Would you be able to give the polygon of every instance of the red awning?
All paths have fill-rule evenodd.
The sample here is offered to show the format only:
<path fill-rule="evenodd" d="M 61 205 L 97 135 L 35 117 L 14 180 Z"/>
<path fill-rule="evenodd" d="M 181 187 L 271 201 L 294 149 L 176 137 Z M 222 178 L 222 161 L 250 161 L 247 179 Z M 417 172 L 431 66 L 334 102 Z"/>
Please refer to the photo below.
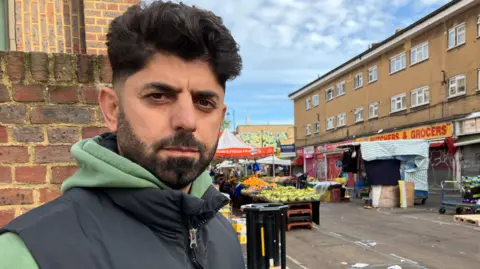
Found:
<path fill-rule="evenodd" d="M 304 164 L 304 160 L 303 156 L 299 156 L 299 158 L 298 156 L 294 163 L 294 165 L 301 166 L 305 165 Z"/>
<path fill-rule="evenodd" d="M 430 148 L 443 147 L 445 145 L 445 141 L 437 141 L 435 142 L 431 142 L 430 144 Z"/>

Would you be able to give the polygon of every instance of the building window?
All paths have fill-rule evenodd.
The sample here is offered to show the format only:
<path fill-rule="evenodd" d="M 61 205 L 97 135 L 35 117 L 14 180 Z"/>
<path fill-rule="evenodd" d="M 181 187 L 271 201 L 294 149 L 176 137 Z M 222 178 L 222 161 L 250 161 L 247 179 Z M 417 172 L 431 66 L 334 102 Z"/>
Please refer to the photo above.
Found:
<path fill-rule="evenodd" d="M 477 84 L 477 91 L 480 91 L 480 69 L 478 69 L 477 72 L 478 73 L 477 76 L 477 81 L 478 79 Z"/>
<path fill-rule="evenodd" d="M 459 75 L 449 79 L 449 86 L 448 97 L 450 98 L 463 95 L 466 93 L 466 76 L 464 75 Z"/>
<path fill-rule="evenodd" d="M 429 57 L 429 46 L 428 41 L 426 42 L 421 44 L 411 49 L 411 59 L 410 57 L 411 65 L 413 65 L 419 63 L 428 59 Z"/>
<path fill-rule="evenodd" d="M 355 123 L 362 122 L 363 120 L 363 107 L 362 107 L 355 109 Z"/>
<path fill-rule="evenodd" d="M 320 131 L 320 122 L 317 122 L 314 124 L 315 128 L 315 133 L 317 133 L 317 135 Z"/>
<path fill-rule="evenodd" d="M 376 103 L 371 103 L 369 106 L 369 119 L 376 118 L 378 117 L 378 102 L 374 102 Z"/>
<path fill-rule="evenodd" d="M 336 85 L 336 91 L 337 96 L 341 96 L 345 94 L 346 90 L 345 87 L 345 83 L 344 81 Z"/>
<path fill-rule="evenodd" d="M 315 107 L 319 105 L 319 95 L 317 94 L 313 96 L 313 106 Z"/>
<path fill-rule="evenodd" d="M 377 65 L 374 66 L 369 68 L 368 71 L 368 83 L 371 83 L 377 81 L 378 77 L 378 70 Z"/>
<path fill-rule="evenodd" d="M 311 135 L 311 124 L 307 124 L 306 127 L 306 133 L 307 137 L 309 135 Z"/>
<path fill-rule="evenodd" d="M 8 49 L 8 31 L 9 33 L 8 24 L 8 15 L 7 0 L 0 0 L 0 50 L 3 51 L 7 51 Z"/>
<path fill-rule="evenodd" d="M 354 90 L 362 87 L 363 85 L 363 73 L 359 73 L 354 76 Z"/>
<path fill-rule="evenodd" d="M 451 49 L 461 45 L 465 44 L 466 40 L 466 29 L 465 22 L 461 24 L 456 26 L 452 28 L 448 31 L 448 49 Z"/>
<path fill-rule="evenodd" d="M 390 59 L 390 74 L 393 74 L 402 70 L 406 68 L 406 59 L 405 52 L 402 53 L 397 55 L 391 58 Z"/>
<path fill-rule="evenodd" d="M 477 37 L 480 37 L 480 16 L 479 14 L 477 21 Z"/>
<path fill-rule="evenodd" d="M 333 99 L 334 97 L 334 89 L 332 88 L 330 88 L 326 90 L 326 101 L 329 101 Z"/>
<path fill-rule="evenodd" d="M 335 118 L 333 117 L 331 117 L 327 119 L 326 125 L 326 129 L 329 130 L 333 129 L 335 127 L 334 124 L 334 120 Z"/>
<path fill-rule="evenodd" d="M 341 127 L 346 125 L 346 113 L 342 113 L 337 115 L 337 127 Z"/>
<path fill-rule="evenodd" d="M 402 93 L 404 94 L 397 95 L 391 98 L 391 113 L 393 113 L 405 110 L 406 108 L 406 93 Z"/>
<path fill-rule="evenodd" d="M 310 98 L 307 98 L 306 101 L 306 105 L 305 103 L 306 107 L 306 110 L 309 110 L 311 107 L 311 102 Z"/>
<path fill-rule="evenodd" d="M 412 107 L 416 107 L 428 104 L 429 102 L 429 87 L 427 86 L 416 89 L 414 89 L 411 93 L 411 105 Z"/>

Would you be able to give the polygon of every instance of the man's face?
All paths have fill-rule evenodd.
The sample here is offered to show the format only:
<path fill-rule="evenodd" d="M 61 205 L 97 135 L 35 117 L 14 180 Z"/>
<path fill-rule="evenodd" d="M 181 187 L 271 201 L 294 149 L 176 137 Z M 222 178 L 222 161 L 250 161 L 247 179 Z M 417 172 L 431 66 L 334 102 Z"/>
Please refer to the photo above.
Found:
<path fill-rule="evenodd" d="M 169 186 L 176 189 L 183 189 L 195 180 L 208 166 L 215 153 L 220 133 L 220 129 L 226 110 L 224 103 L 224 89 L 216 80 L 213 72 L 206 62 L 200 61 L 194 61 L 186 62 L 179 57 L 156 53 L 144 69 L 127 78 L 121 90 L 121 96 L 118 101 L 117 116 L 109 125 L 112 130 L 117 132 L 119 150 L 122 155 L 148 170 Z M 100 93 L 100 103 L 102 98 Z"/>

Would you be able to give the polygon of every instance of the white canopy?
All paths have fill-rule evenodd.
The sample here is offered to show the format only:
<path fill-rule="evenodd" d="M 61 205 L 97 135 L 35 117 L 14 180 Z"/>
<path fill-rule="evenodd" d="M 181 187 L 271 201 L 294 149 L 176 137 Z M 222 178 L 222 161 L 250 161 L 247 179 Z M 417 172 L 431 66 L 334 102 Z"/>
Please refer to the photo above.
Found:
<path fill-rule="evenodd" d="M 220 137 L 218 142 L 217 151 L 229 149 L 246 149 L 251 150 L 252 146 L 249 145 L 237 137 L 230 131 L 226 128 L 222 133 Z"/>
<path fill-rule="evenodd" d="M 289 166 L 291 165 L 291 161 L 289 160 L 285 160 L 277 158 L 275 155 L 274 155 L 261 159 L 257 160 L 257 163 L 262 164 L 267 164 L 274 165 L 272 164 L 279 165 L 285 165 Z"/>

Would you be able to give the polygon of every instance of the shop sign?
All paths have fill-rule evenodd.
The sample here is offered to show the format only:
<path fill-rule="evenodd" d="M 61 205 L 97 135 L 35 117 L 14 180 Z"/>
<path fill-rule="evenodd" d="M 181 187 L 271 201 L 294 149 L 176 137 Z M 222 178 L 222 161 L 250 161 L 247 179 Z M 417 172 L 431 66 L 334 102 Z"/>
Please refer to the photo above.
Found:
<path fill-rule="evenodd" d="M 318 153 L 321 153 L 326 151 L 326 145 L 322 144 L 323 145 L 320 145 L 316 147 L 316 151 L 314 152 Z"/>
<path fill-rule="evenodd" d="M 326 151 L 334 151 L 338 149 L 338 145 L 339 146 L 352 143 L 354 141 L 350 140 L 346 140 L 348 141 L 337 142 L 339 143 L 327 144 L 326 147 Z"/>
<path fill-rule="evenodd" d="M 310 147 L 305 147 L 304 150 L 304 157 L 307 159 L 313 158 L 315 152 L 315 148 L 312 146 L 308 146 Z"/>
<path fill-rule="evenodd" d="M 299 156 L 303 157 L 304 156 L 304 152 L 303 148 L 298 148 L 300 149 L 296 149 L 296 155 Z"/>
<path fill-rule="evenodd" d="M 452 123 L 441 123 L 443 124 L 438 124 L 427 126 L 420 127 L 416 128 L 406 129 L 402 131 L 387 133 L 368 137 L 368 141 L 374 141 L 397 140 L 424 139 L 427 140 L 450 137 L 453 135 L 453 127 Z"/>
<path fill-rule="evenodd" d="M 480 118 L 475 118 L 477 119 L 471 119 L 462 121 L 460 125 L 460 129 L 458 135 L 467 135 L 480 133 Z"/>
<path fill-rule="evenodd" d="M 290 144 L 286 145 L 280 145 L 280 157 L 286 158 L 295 157 L 296 157 L 296 148 L 294 144 Z"/>

